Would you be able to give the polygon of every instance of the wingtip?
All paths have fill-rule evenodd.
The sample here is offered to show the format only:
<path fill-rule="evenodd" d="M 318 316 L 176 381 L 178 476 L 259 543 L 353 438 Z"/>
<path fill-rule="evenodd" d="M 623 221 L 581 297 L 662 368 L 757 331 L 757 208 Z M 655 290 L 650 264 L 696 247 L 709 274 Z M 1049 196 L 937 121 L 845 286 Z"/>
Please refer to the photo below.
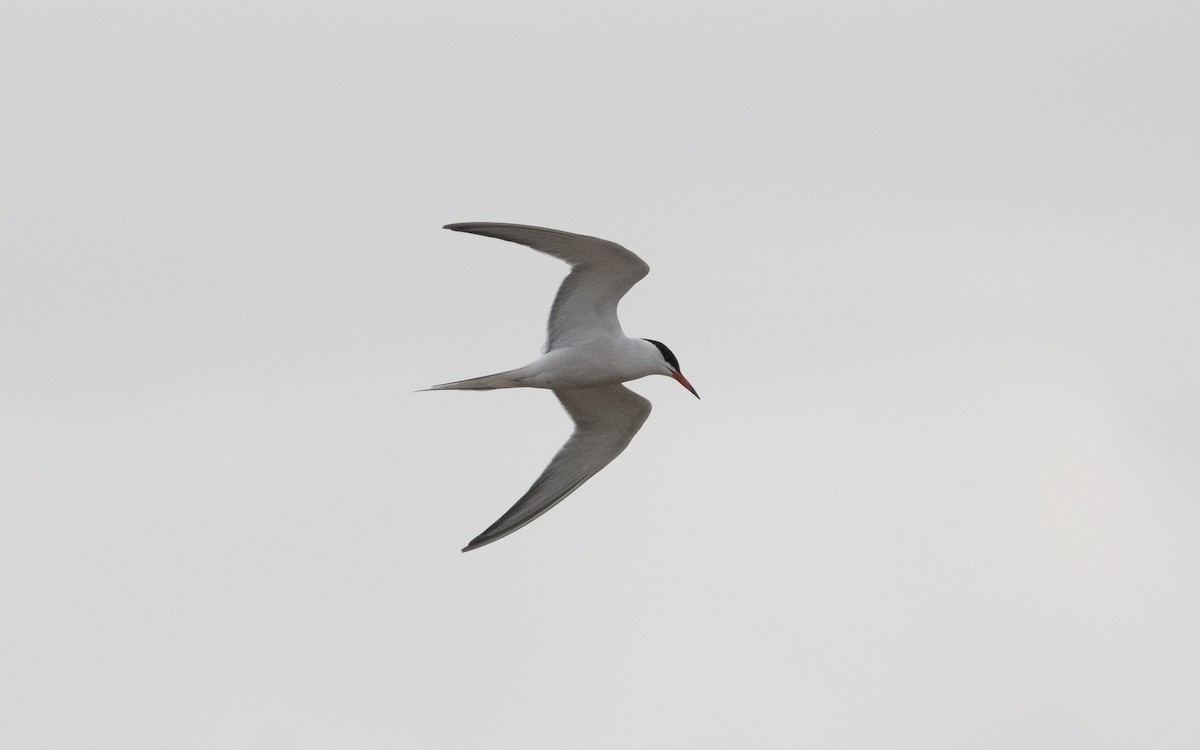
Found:
<path fill-rule="evenodd" d="M 495 540 L 495 538 L 485 538 L 488 536 L 486 531 L 471 539 L 470 541 L 466 546 L 462 548 L 461 552 L 468 552 L 483 546 Z"/>
<path fill-rule="evenodd" d="M 506 530 L 502 533 L 497 534 L 490 528 L 477 536 L 467 544 L 460 552 L 468 552 L 490 544 L 512 533 L 525 524 L 520 525 Z"/>

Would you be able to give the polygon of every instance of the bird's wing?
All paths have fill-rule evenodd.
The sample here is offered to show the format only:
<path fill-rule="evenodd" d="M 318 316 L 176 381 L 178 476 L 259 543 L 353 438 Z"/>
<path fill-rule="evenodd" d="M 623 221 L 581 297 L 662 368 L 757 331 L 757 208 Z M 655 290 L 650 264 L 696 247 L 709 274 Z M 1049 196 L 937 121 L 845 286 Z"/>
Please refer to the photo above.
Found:
<path fill-rule="evenodd" d="M 617 315 L 617 306 L 624 294 L 649 272 L 649 266 L 634 253 L 611 241 L 557 230 L 522 225 L 498 223 L 455 223 L 444 227 L 456 231 L 467 232 L 519 243 L 567 262 L 573 268 L 560 287 L 552 306 L 547 328 L 545 352 L 599 338 L 623 335 Z"/>
<path fill-rule="evenodd" d="M 537 518 L 570 494 L 609 463 L 624 450 L 650 414 L 651 402 L 619 384 L 594 388 L 554 391 L 575 424 L 574 432 L 526 493 L 499 519 L 462 550 L 468 551 L 492 542 L 513 532 Z"/>

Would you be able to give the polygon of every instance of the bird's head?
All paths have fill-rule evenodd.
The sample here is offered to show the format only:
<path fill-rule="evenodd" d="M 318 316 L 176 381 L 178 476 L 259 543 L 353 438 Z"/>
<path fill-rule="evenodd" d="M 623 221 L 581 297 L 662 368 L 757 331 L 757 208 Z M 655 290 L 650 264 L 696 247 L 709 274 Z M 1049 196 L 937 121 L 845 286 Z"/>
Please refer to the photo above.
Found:
<path fill-rule="evenodd" d="M 695 395 L 698 399 L 699 396 L 695 389 L 682 374 L 678 360 L 671 350 L 664 344 L 658 341 L 647 339 L 643 339 L 656 347 L 661 356 L 663 365 L 661 373 L 673 378 Z"/>

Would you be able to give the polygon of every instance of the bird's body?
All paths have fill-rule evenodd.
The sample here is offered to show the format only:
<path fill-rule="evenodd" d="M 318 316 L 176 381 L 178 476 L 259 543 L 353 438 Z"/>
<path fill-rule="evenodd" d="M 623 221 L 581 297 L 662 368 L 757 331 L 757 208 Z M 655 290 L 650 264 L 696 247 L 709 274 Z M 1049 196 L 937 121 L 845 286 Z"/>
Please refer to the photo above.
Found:
<path fill-rule="evenodd" d="M 506 513 L 465 548 L 464 552 L 491 542 L 524 526 L 566 497 L 623 451 L 650 413 L 651 403 L 620 384 L 654 374 L 670 375 L 694 394 L 695 390 L 680 372 L 678 361 L 666 346 L 654 340 L 626 337 L 617 318 L 617 306 L 624 293 L 648 273 L 649 267 L 636 255 L 615 243 L 582 235 L 523 225 L 488 223 L 448 224 L 446 228 L 520 243 L 568 262 L 573 269 L 561 285 L 552 307 L 542 356 L 525 366 L 491 375 L 441 384 L 426 390 L 487 390 L 524 387 L 552 389 L 576 425 L 575 431 L 527 493 Z"/>
<path fill-rule="evenodd" d="M 483 377 L 433 386 L 430 390 L 484 390 L 525 387 L 555 390 L 589 388 L 618 384 L 655 374 L 662 374 L 662 355 L 653 344 L 643 339 L 623 337 L 601 338 L 548 351 L 529 364 L 516 369 Z"/>

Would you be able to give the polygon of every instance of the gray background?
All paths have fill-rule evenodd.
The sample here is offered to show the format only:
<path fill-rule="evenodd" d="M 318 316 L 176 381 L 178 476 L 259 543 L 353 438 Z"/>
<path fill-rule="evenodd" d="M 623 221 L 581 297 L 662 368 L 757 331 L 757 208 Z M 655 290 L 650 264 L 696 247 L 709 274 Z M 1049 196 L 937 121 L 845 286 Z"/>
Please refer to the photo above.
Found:
<path fill-rule="evenodd" d="M 0 26 L 0 354 L 0 740 L 6 747 L 1193 748 L 1200 746 L 1200 328 L 1200 12 L 1195 2 L 482 3 L 449 1 L 271 4 L 213 3 L 6 3 Z M 518 366 L 535 356 L 562 265 L 519 246 L 441 231 L 452 220 L 532 223 L 613 238 L 640 253 L 654 269 L 621 307 L 627 332 L 668 342 L 704 400 L 659 377 L 633 384 L 656 408 L 629 451 L 561 506 L 516 535 L 467 556 L 457 551 L 520 496 L 570 430 L 547 392 L 413 393 L 418 387 Z"/>

